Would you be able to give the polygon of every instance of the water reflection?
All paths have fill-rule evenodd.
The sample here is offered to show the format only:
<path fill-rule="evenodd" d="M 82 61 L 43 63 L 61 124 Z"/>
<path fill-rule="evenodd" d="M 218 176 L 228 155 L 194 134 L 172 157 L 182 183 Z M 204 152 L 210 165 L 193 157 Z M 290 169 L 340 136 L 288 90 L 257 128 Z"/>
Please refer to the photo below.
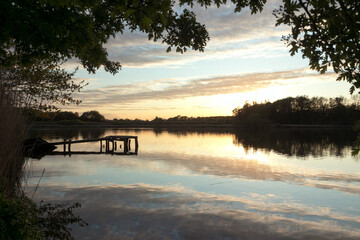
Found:
<path fill-rule="evenodd" d="M 160 136 L 165 133 L 170 135 L 174 135 L 178 137 L 185 137 L 189 135 L 220 135 L 229 134 L 233 135 L 233 143 L 244 148 L 247 151 L 261 149 L 272 151 L 290 156 L 306 157 L 307 156 L 320 157 L 325 155 L 344 156 L 346 147 L 351 147 L 356 139 L 356 133 L 350 129 L 346 128 L 342 129 L 281 128 L 262 129 L 258 131 L 254 130 L 236 130 L 232 128 L 200 127 L 199 128 L 189 127 L 180 128 L 172 127 L 174 128 L 134 129 L 126 129 L 118 128 L 118 130 L 125 134 L 130 133 L 140 133 L 152 131 L 155 136 Z M 41 128 L 41 137 L 48 139 L 61 140 L 65 138 L 75 140 L 98 138 L 108 135 L 114 131 L 114 129 L 103 128 L 99 127 L 95 128 L 81 127 L 69 127 L 65 129 L 59 128 L 51 128 L 47 129 Z M 29 137 L 39 137 L 39 129 L 33 129 Z"/>
<path fill-rule="evenodd" d="M 280 197 L 272 195 L 261 195 L 251 194 L 243 198 L 238 198 L 230 196 L 221 196 L 193 191 L 180 187 L 162 187 L 145 184 L 125 185 L 116 185 L 105 187 L 88 187 L 74 190 L 68 189 L 61 199 L 72 200 L 76 199 L 81 201 L 86 207 L 77 212 L 90 224 L 86 229 L 75 228 L 73 234 L 79 239 L 230 239 L 357 239 L 360 235 L 360 219 L 355 215 L 334 212 L 330 209 L 325 207 L 313 207 L 286 201 Z M 56 192 L 55 188 L 41 189 L 46 195 L 40 197 L 49 197 L 48 192 Z"/>
<path fill-rule="evenodd" d="M 290 156 L 298 156 L 302 157 L 307 156 L 319 157 L 325 155 L 343 156 L 345 147 L 352 145 L 356 138 L 355 132 L 350 129 L 303 129 L 299 128 L 289 129 L 280 128 L 276 129 L 265 129 L 261 131 L 237 131 L 234 136 L 234 144 L 241 145 L 246 149 L 263 149 L 276 151 L 276 152 Z"/>
<path fill-rule="evenodd" d="M 109 128 L 101 126 L 95 126 L 91 127 L 87 126 L 52 126 L 38 127 L 38 126 L 30 129 L 28 138 L 41 137 L 45 139 L 52 140 L 59 140 L 68 139 L 77 140 L 98 138 L 113 134 L 115 129 L 121 130 L 122 134 L 126 136 L 129 132 L 133 135 L 145 131 L 152 131 L 151 129 L 133 128 Z"/>
<path fill-rule="evenodd" d="M 351 135 L 326 131 L 297 132 L 293 130 L 281 132 L 253 133 L 200 130 L 186 131 L 179 129 L 164 129 L 154 131 L 150 129 L 102 129 L 102 135 L 138 135 L 140 147 L 138 156 L 85 155 L 63 156 L 46 156 L 40 161 L 33 162 L 28 187 L 28 191 L 35 187 L 44 168 L 46 169 L 35 198 L 52 201 L 62 200 L 77 201 L 84 205 L 78 212 L 90 225 L 85 229 L 74 228 L 75 239 L 289 239 L 359 239 L 360 233 L 360 162 L 351 156 Z M 75 130 L 74 138 L 82 138 L 86 129 Z M 98 148 L 98 144 L 81 146 L 85 149 Z M 47 140 L 55 139 L 51 134 L 45 133 Z"/>
<path fill-rule="evenodd" d="M 30 132 L 30 137 L 41 137 L 45 139 L 61 140 L 66 139 L 78 140 L 85 139 L 90 139 L 103 137 L 107 129 L 106 128 L 96 127 L 90 128 L 92 127 L 76 127 L 70 126 L 68 127 L 42 127 L 32 128 Z"/>
<path fill-rule="evenodd" d="M 36 176 L 41 175 L 42 169 L 45 168 L 47 173 L 46 177 L 53 177 L 61 175 L 70 176 L 83 176 L 84 166 L 78 170 L 72 166 L 75 164 L 82 166 L 86 164 L 86 169 L 85 174 L 91 173 L 101 179 L 108 176 L 115 176 L 120 173 L 120 169 L 125 169 L 129 171 L 150 171 L 154 174 L 168 174 L 185 177 L 191 174 L 215 176 L 225 180 L 218 180 L 208 183 L 214 185 L 220 182 L 228 182 L 235 179 L 240 180 L 264 181 L 271 182 L 286 182 L 293 185 L 308 186 L 315 188 L 332 190 L 360 195 L 360 174 L 357 173 L 356 169 L 351 173 L 339 169 L 336 171 L 296 166 L 292 166 L 272 164 L 265 164 L 256 160 L 224 158 L 196 155 L 191 156 L 179 154 L 142 152 L 143 156 L 139 159 L 132 157 L 118 159 L 114 159 L 114 156 L 104 156 L 100 158 L 98 155 L 85 157 L 86 161 L 73 156 L 68 160 L 58 156 L 52 161 L 47 161 L 42 164 L 42 168 L 34 168 L 32 173 Z M 61 168 L 59 165 L 58 161 L 61 161 Z M 122 182 L 114 182 L 119 184 Z"/>
<path fill-rule="evenodd" d="M 159 127 L 153 128 L 154 134 L 159 135 L 163 133 L 167 133 L 172 134 L 178 136 L 186 136 L 190 134 L 221 134 L 234 133 L 236 129 L 229 127 L 188 127 L 185 126 L 181 127 Z"/>

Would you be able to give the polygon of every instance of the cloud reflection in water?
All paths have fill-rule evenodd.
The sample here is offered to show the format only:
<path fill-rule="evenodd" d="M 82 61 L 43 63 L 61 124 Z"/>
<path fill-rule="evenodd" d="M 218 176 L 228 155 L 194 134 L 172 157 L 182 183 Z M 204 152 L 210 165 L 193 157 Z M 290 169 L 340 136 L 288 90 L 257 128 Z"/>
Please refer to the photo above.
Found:
<path fill-rule="evenodd" d="M 315 239 L 357 239 L 360 235 L 360 218 L 332 212 L 329 208 L 317 208 L 289 202 L 275 203 L 278 197 L 270 195 L 250 195 L 246 198 L 238 198 L 230 196 L 222 196 L 203 193 L 188 190 L 182 187 L 162 187 L 144 184 L 136 184 L 134 185 L 117 185 L 106 187 L 89 187 L 73 189 L 66 189 L 47 187 L 38 192 L 37 198 L 49 197 L 48 192 L 54 193 L 60 190 L 66 192 L 63 199 L 83 202 L 83 207 L 78 212 L 90 225 L 85 229 L 74 228 L 74 235 L 79 239 L 226 239 Z"/>
<path fill-rule="evenodd" d="M 360 185 L 359 162 L 348 156 L 348 144 L 335 144 L 332 139 L 340 139 L 336 134 L 329 137 L 318 136 L 314 141 L 308 140 L 308 134 L 278 134 L 268 135 L 265 142 L 257 141 L 264 135 L 234 135 L 230 133 L 167 132 L 110 130 L 103 135 L 138 135 L 140 140 L 140 152 L 138 156 L 126 156 L 96 155 L 50 156 L 32 163 L 32 175 L 29 180 L 30 189 L 36 184 L 44 168 L 45 174 L 35 196 L 38 200 L 42 199 L 52 201 L 62 200 L 77 201 L 84 205 L 78 213 L 91 224 L 85 229 L 74 228 L 75 239 L 284 239 L 360 239 L 360 208 L 359 201 Z M 87 149 L 100 147 L 97 144 L 82 146 Z M 289 146 L 298 146 L 293 152 L 285 151 Z M 311 149 L 310 156 L 297 149 Z"/>
<path fill-rule="evenodd" d="M 32 174 L 39 177 L 44 167 L 46 170 L 46 178 L 66 176 L 75 176 L 98 175 L 100 179 L 105 173 L 114 175 L 114 184 L 123 184 L 120 182 L 116 182 L 117 174 L 117 169 L 127 169 L 131 171 L 149 171 L 153 174 L 160 173 L 174 175 L 174 176 L 199 175 L 217 176 L 226 179 L 254 180 L 284 182 L 297 185 L 309 186 L 321 189 L 326 189 L 333 190 L 360 195 L 360 174 L 340 171 L 333 171 L 317 169 L 310 169 L 305 167 L 295 166 L 285 166 L 268 163 L 250 159 L 227 158 L 223 158 L 200 155 L 191 155 L 173 152 L 148 152 L 142 151 L 141 156 L 137 157 L 120 157 L 115 159 L 111 156 L 105 156 L 101 158 L 97 156 L 86 156 L 86 162 L 80 156 L 72 156 L 70 160 L 61 156 L 54 156 L 52 161 L 43 161 L 39 168 L 33 166 Z M 71 167 L 76 163 L 78 168 Z"/>

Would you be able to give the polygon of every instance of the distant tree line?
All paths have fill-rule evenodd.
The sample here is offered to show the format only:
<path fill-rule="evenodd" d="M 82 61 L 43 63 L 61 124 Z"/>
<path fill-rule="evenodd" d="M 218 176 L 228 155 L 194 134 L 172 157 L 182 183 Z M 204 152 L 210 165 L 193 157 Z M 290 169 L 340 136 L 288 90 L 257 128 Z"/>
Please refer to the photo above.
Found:
<path fill-rule="evenodd" d="M 31 109 L 27 111 L 29 116 L 31 120 L 40 121 L 88 121 L 99 122 L 104 121 L 106 120 L 104 116 L 97 111 L 96 110 L 88 111 L 85 112 L 80 115 L 76 112 L 66 111 L 58 111 L 54 112 L 44 111 Z"/>
<path fill-rule="evenodd" d="M 115 118 L 111 120 L 106 118 L 96 110 L 87 111 L 81 114 L 69 111 L 57 111 L 53 112 L 37 110 L 29 110 L 30 119 L 37 121 L 67 121 L 74 122 L 78 121 L 87 122 L 103 122 L 124 125 L 152 125 L 156 126 L 187 125 L 203 125 L 207 124 L 214 125 L 226 124 L 245 125 L 261 126 L 277 124 L 299 124 L 322 125 L 353 125 L 356 121 L 360 120 L 360 102 L 348 103 L 344 97 L 331 98 L 317 97 L 297 96 L 299 97 L 289 97 L 272 102 L 257 103 L 257 102 L 250 103 L 246 102 L 242 107 L 235 108 L 232 116 L 196 117 L 190 117 L 178 115 L 167 119 L 159 117 L 149 120 L 145 120 L 135 119 L 135 120 Z"/>
<path fill-rule="evenodd" d="M 232 111 L 237 125 L 254 125 L 287 124 L 338 125 L 353 125 L 358 120 L 360 120 L 360 103 L 346 103 L 346 100 L 342 97 L 332 98 L 328 99 L 323 97 L 314 97 L 310 98 L 306 96 L 299 96 L 297 97 L 289 97 L 272 102 L 259 103 L 255 102 L 251 104 L 247 102 L 241 107 L 236 108 Z"/>
<path fill-rule="evenodd" d="M 177 116 L 166 119 L 156 117 L 150 122 L 161 125 L 180 125 L 191 124 L 195 125 L 202 124 L 211 124 L 215 125 L 220 124 L 232 124 L 233 122 L 233 117 L 229 116 L 224 116 L 204 117 L 190 117 L 177 115 Z"/>

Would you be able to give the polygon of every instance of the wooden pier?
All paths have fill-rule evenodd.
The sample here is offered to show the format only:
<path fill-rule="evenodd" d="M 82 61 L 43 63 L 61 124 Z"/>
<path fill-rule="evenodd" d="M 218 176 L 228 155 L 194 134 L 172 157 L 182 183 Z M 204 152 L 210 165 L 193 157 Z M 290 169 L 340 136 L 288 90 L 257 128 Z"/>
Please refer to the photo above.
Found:
<path fill-rule="evenodd" d="M 47 143 L 54 146 L 59 145 L 63 145 L 63 151 L 53 151 L 46 154 L 47 155 L 57 155 L 62 154 L 66 155 L 79 154 L 101 154 L 106 153 L 104 154 L 123 155 L 137 155 L 139 146 L 138 141 L 138 136 L 107 136 L 102 138 L 90 139 L 78 140 L 64 139 L 64 141 L 59 142 L 55 142 Z M 100 146 L 99 152 L 75 151 L 71 150 L 72 145 L 79 143 L 87 143 L 90 142 L 99 142 Z M 131 151 L 131 143 L 132 139 L 135 143 L 135 147 L 134 151 Z M 122 151 L 118 151 L 119 148 L 120 150 L 123 145 Z"/>

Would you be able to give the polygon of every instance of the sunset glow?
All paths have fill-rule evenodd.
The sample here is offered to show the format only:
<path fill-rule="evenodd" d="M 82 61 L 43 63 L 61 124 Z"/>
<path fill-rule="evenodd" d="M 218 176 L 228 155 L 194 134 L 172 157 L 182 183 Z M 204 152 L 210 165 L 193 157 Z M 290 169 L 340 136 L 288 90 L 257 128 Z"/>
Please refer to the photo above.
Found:
<path fill-rule="evenodd" d="M 302 59 L 300 54 L 291 57 L 285 44 L 281 40 L 281 36 L 290 33 L 286 27 L 275 27 L 275 17 L 271 14 L 277 1 L 269 1 L 261 15 L 251 15 L 248 9 L 235 14 L 231 5 L 219 8 L 213 7 L 206 9 L 195 6 L 194 10 L 200 21 L 207 26 L 211 39 L 204 53 L 195 52 L 190 50 L 183 54 L 172 52 L 166 53 L 167 46 L 157 42 L 149 42 L 144 34 L 127 31 L 113 39 L 106 45 L 111 60 L 119 61 L 123 66 L 122 70 L 114 76 L 100 68 L 95 75 L 88 74 L 85 70 L 80 68 L 76 74 L 77 78 L 85 80 L 90 84 L 75 96 L 83 101 L 79 106 L 63 106 L 63 110 L 82 112 L 95 109 L 99 111 L 108 118 L 152 119 L 156 116 L 166 118 L 178 115 L 189 116 L 208 116 L 231 115 L 234 108 L 243 105 L 245 101 L 272 101 L 290 96 L 295 97 L 301 95 L 331 97 L 345 96 L 350 97 L 349 90 L 350 84 L 343 82 L 335 82 L 336 76 L 332 72 L 322 75 L 308 69 L 308 60 Z M 74 68 L 77 64 L 72 62 L 65 65 L 69 70 Z"/>

